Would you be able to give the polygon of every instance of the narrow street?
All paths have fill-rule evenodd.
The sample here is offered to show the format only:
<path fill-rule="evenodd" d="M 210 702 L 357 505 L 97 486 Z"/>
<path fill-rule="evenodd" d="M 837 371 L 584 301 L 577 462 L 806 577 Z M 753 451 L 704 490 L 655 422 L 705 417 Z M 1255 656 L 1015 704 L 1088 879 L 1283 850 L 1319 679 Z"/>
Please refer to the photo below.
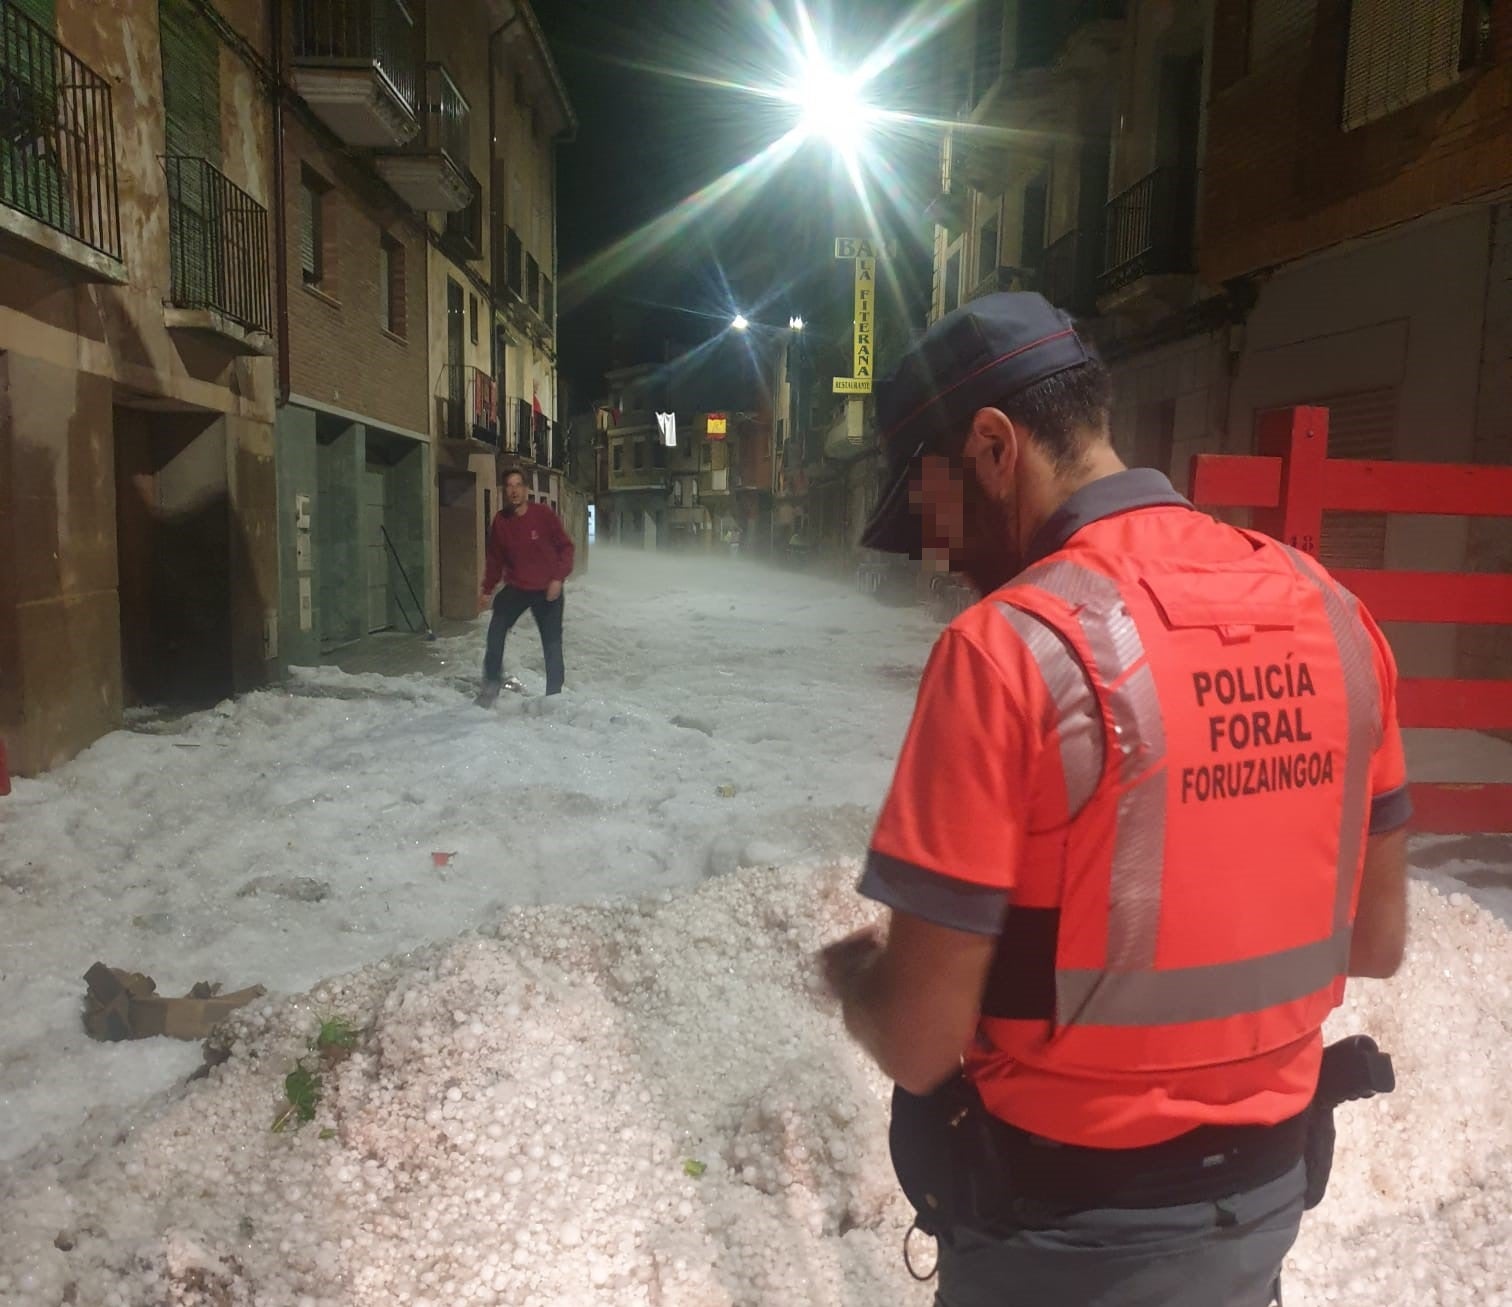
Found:
<path fill-rule="evenodd" d="M 490 712 L 471 705 L 483 627 L 433 643 L 385 637 L 348 653 L 348 664 L 416 669 L 398 676 L 324 670 L 177 721 L 144 716 L 0 805 L 0 946 L 8 1004 L 0 1024 L 4 1134 L 0 1303 L 85 1303 L 546 1304 L 598 1301 L 657 1304 L 928 1302 L 897 1264 L 907 1207 L 895 1192 L 885 1150 L 885 1083 L 845 1041 L 810 981 L 812 949 L 868 916 L 850 887 L 936 626 L 918 609 L 886 607 L 835 583 L 744 563 L 599 551 L 569 593 L 568 692 L 559 703 L 509 695 Z M 1432 1269 L 1439 1302 L 1498 1301 L 1512 1120 L 1494 1087 L 1512 1074 L 1512 940 L 1504 847 L 1439 840 L 1418 847 L 1431 878 L 1414 890 L 1412 958 L 1392 984 L 1356 983 L 1330 1034 L 1368 1030 L 1397 1056 L 1398 1093 L 1340 1113 L 1341 1153 L 1328 1205 L 1308 1219 L 1289 1274 L 1306 1301 L 1403 1302 L 1385 1276 L 1406 1257 Z M 202 980 L 268 985 L 270 996 L 238 1016 L 232 1061 L 185 1086 L 203 1058 L 198 1044 L 92 1042 L 79 1024 L 83 971 L 95 961 L 151 974 L 166 995 Z M 286 1076 L 333 1016 L 361 1031 L 351 1059 L 327 1066 L 313 1121 L 272 1132 Z M 541 655 L 528 619 L 512 638 L 510 667 L 538 691 Z M 1436 740 L 1417 739 L 1415 767 L 1449 766 Z"/>
<path fill-rule="evenodd" d="M 160 1041 L 123 1046 L 93 1044 L 77 1021 L 84 971 L 95 961 L 153 975 L 161 994 L 180 994 L 200 979 L 294 994 L 333 974 L 493 921 L 508 906 L 576 902 L 677 889 L 743 867 L 859 855 L 905 726 L 918 674 L 937 628 L 917 609 L 887 609 L 836 584 L 728 561 L 693 562 L 603 550 L 568 594 L 568 691 L 558 703 L 541 700 L 541 649 L 529 617 L 510 638 L 509 664 L 531 691 L 486 711 L 474 707 L 484 622 L 464 637 L 436 641 L 377 637 L 357 657 L 415 671 L 397 678 L 322 669 L 195 716 L 170 721 L 141 716 L 64 769 L 21 783 L 0 808 L 0 958 L 9 999 L 1 1024 L 0 1114 L 29 1128 L 3 1132 L 0 1155 L 78 1127 L 84 1109 L 106 1111 L 92 1137 L 108 1138 L 118 1109 L 190 1072 L 199 1049 Z"/>

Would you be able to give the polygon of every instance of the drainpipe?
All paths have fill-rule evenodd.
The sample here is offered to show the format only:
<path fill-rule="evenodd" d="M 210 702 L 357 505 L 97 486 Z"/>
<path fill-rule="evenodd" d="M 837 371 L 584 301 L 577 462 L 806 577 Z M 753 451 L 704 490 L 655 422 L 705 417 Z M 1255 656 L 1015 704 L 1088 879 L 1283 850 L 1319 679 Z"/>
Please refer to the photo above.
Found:
<path fill-rule="evenodd" d="M 291 394 L 286 203 L 287 195 L 285 165 L 283 100 L 285 69 L 283 0 L 275 0 L 270 7 L 271 39 L 274 78 L 273 105 L 275 264 L 277 315 L 277 336 L 278 406 L 287 405 Z"/>
<path fill-rule="evenodd" d="M 498 336 L 497 325 L 498 310 L 497 285 L 501 273 L 500 258 L 506 243 L 501 238 L 502 195 L 496 193 L 495 187 L 498 140 L 497 97 L 497 78 L 502 64 L 498 57 L 501 37 L 522 21 L 519 7 L 515 6 L 511 17 L 490 33 L 488 44 L 489 84 L 489 158 L 490 230 L 493 236 L 490 258 L 490 273 L 488 295 L 491 308 L 491 331 L 496 341 Z M 507 358 L 497 360 L 501 371 L 498 389 L 505 401 L 500 420 L 500 450 L 504 447 L 509 398 L 505 392 Z M 520 456 L 517 434 L 517 447 L 512 456 L 516 461 Z"/>

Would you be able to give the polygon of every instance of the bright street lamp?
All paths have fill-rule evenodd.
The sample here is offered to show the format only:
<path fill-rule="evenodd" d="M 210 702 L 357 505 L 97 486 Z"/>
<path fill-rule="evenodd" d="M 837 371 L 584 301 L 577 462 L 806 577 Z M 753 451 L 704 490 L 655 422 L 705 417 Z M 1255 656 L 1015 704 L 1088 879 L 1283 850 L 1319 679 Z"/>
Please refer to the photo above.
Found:
<path fill-rule="evenodd" d="M 801 316 L 790 317 L 789 324 L 789 329 L 795 332 L 800 332 L 804 330 L 805 324 Z"/>
<path fill-rule="evenodd" d="M 750 324 L 743 314 L 737 314 L 731 324 L 732 328 L 737 331 L 742 332 L 746 331 Z"/>
<path fill-rule="evenodd" d="M 803 138 L 818 137 L 826 141 L 844 157 L 850 158 L 859 152 L 876 112 L 863 96 L 861 79 L 854 74 L 843 73 L 815 51 L 808 58 L 801 74 L 789 89 L 788 98 L 797 106 L 799 113 L 798 131 Z"/>

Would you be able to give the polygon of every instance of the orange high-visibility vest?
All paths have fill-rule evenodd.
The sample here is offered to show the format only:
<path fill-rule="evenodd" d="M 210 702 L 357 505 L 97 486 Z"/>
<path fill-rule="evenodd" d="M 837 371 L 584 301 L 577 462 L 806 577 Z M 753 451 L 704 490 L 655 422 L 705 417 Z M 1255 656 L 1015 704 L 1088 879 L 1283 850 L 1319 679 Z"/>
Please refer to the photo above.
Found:
<path fill-rule="evenodd" d="M 1072 1080 L 1159 1075 L 1251 1059 L 1313 1037 L 1342 997 L 1369 818 L 1371 761 L 1383 737 L 1382 696 L 1370 639 L 1351 597 L 1312 561 L 1252 532 L 1253 556 L 1234 562 L 1137 557 L 1081 547 L 1047 557 L 989 600 L 1023 641 L 1046 682 L 1054 719 L 1043 723 L 1065 779 L 1067 822 L 1029 835 L 967 1068 L 988 1106 L 1027 1130 L 1082 1143 L 1088 1106 L 1074 1095 L 1065 1109 L 1040 1101 L 1031 1120 L 1003 1107 L 1016 1068 L 1038 1068 Z M 1277 1106 L 1275 1120 L 1305 1107 L 1305 1100 Z M 1055 915 L 1051 932 L 1036 928 L 1036 915 Z"/>

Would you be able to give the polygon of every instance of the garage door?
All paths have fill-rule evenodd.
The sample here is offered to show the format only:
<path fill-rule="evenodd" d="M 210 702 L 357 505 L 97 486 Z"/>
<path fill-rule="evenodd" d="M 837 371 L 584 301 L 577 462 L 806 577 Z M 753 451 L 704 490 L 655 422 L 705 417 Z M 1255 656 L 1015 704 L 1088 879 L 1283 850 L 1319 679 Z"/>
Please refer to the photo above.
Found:
<path fill-rule="evenodd" d="M 1333 458 L 1388 460 L 1395 455 L 1398 392 L 1394 386 L 1348 394 L 1297 400 L 1298 405 L 1314 405 L 1329 408 L 1328 457 Z M 1324 511 L 1318 557 L 1330 569 L 1380 569 L 1385 568 L 1388 518 L 1385 514 Z M 1256 421 L 1261 417 L 1266 410 L 1256 410 Z"/>
<path fill-rule="evenodd" d="M 1397 391 L 1392 387 L 1313 401 L 1330 409 L 1328 453 L 1330 458 L 1388 460 L 1395 455 Z M 1330 569 L 1353 568 L 1382 569 L 1386 562 L 1388 516 L 1384 514 L 1324 512 L 1319 553 L 1320 561 Z"/>

